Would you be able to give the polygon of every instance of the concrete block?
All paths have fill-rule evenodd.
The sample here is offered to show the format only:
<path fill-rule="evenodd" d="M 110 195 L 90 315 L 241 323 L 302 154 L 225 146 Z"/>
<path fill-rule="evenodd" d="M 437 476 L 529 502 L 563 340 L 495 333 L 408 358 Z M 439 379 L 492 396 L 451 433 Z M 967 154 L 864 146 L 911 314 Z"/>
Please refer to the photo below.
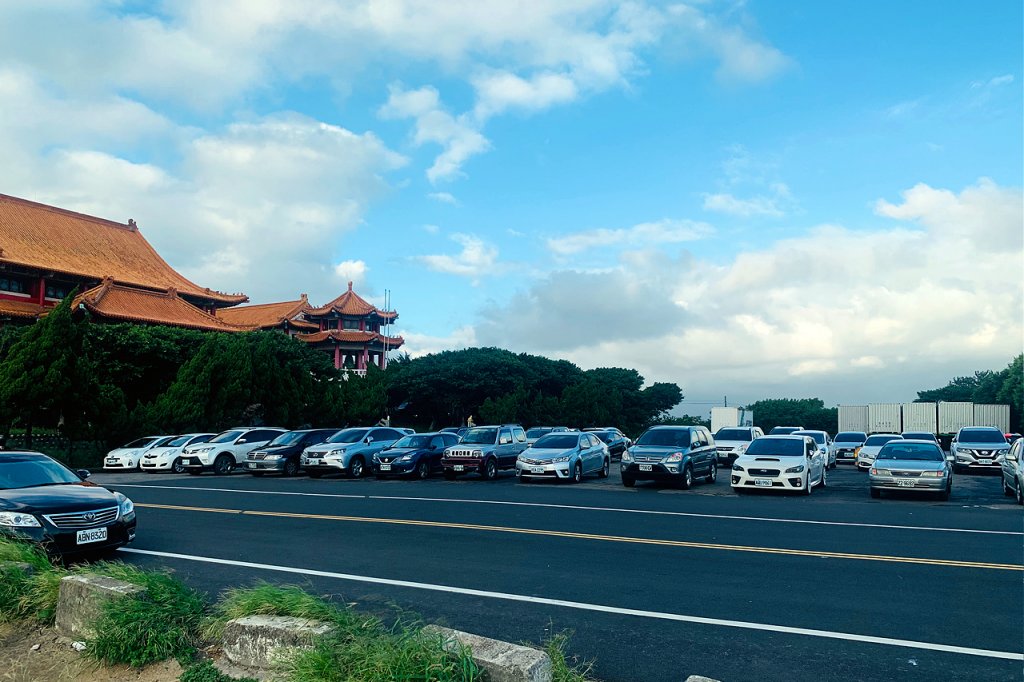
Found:
<path fill-rule="evenodd" d="M 103 576 L 85 575 L 73 575 L 65 577 L 61 580 L 55 622 L 58 633 L 66 637 L 77 640 L 95 637 L 94 625 L 101 615 L 104 605 L 111 601 L 134 597 L 144 592 L 144 588 L 126 582 Z"/>
<path fill-rule="evenodd" d="M 430 625 L 424 628 L 424 633 L 439 635 L 445 640 L 447 648 L 452 651 L 457 651 L 461 645 L 471 648 L 473 660 L 487 673 L 489 682 L 552 682 L 552 663 L 547 653 L 540 650 L 434 625 Z"/>
<path fill-rule="evenodd" d="M 223 653 L 230 663 L 245 669 L 262 670 L 272 670 L 279 666 L 283 659 L 300 650 L 312 648 L 315 639 L 330 633 L 334 628 L 328 623 L 300 618 L 258 615 L 252 615 L 229 621 L 225 626 L 223 638 Z"/>
<path fill-rule="evenodd" d="M 696 675 L 692 675 L 687 678 L 685 682 L 720 682 L 714 679 L 702 676 Z"/>

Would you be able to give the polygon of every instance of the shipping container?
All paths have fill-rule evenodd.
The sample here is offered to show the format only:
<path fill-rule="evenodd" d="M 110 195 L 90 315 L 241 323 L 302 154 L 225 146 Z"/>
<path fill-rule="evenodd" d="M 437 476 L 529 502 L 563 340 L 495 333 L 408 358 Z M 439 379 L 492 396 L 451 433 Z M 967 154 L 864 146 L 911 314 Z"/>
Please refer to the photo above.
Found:
<path fill-rule="evenodd" d="M 738 408 L 738 413 L 737 426 L 744 427 L 754 427 L 754 415 L 752 410 L 748 410 L 744 408 Z"/>
<path fill-rule="evenodd" d="M 713 407 L 711 410 L 711 431 L 714 435 L 720 428 L 739 426 L 739 409 L 734 407 Z"/>
<path fill-rule="evenodd" d="M 999 404 L 974 404 L 974 426 L 993 426 L 998 428 L 1004 433 L 1009 432 L 1010 412 L 1010 406 Z"/>
<path fill-rule="evenodd" d="M 839 432 L 849 431 L 860 432 L 868 432 L 868 407 L 865 405 L 839 405 L 838 410 L 838 428 Z"/>
<path fill-rule="evenodd" d="M 937 409 L 938 415 L 938 431 L 942 434 L 956 434 L 960 428 L 974 425 L 974 404 L 970 402 L 940 402 Z"/>
<path fill-rule="evenodd" d="M 902 431 L 928 432 L 937 435 L 937 403 L 923 402 L 914 402 L 912 403 L 904 403 L 902 407 Z"/>
<path fill-rule="evenodd" d="M 901 407 L 899 403 L 874 403 L 867 406 L 868 420 L 868 433 L 901 433 Z"/>

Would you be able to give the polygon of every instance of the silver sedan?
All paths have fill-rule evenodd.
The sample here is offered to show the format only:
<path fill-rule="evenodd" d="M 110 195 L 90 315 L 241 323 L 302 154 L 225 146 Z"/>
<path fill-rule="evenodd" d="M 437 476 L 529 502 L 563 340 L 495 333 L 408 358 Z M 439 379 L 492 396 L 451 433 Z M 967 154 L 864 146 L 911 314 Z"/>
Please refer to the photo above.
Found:
<path fill-rule="evenodd" d="M 595 434 L 575 432 L 555 432 L 541 437 L 518 457 L 516 464 L 516 472 L 520 481 L 536 478 L 545 478 L 578 483 L 586 473 L 596 473 L 603 478 L 608 476 L 610 464 L 610 455 L 607 447 Z"/>
<path fill-rule="evenodd" d="M 921 440 L 894 440 L 882 447 L 869 470 L 870 492 L 872 497 L 877 498 L 881 496 L 882 491 L 922 491 L 938 493 L 940 499 L 948 500 L 952 485 L 952 470 L 942 450 L 934 442 Z"/>

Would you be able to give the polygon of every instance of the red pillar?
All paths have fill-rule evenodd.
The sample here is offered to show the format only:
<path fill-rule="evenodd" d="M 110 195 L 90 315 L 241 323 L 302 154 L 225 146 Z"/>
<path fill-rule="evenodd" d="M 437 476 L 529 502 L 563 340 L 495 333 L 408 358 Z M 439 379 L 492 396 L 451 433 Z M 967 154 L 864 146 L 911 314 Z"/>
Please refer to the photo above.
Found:
<path fill-rule="evenodd" d="M 40 277 L 38 283 L 37 303 L 40 305 L 44 304 L 45 297 L 46 283 L 45 278 Z"/>
<path fill-rule="evenodd" d="M 340 369 L 342 367 L 341 360 L 341 351 L 340 346 L 336 345 L 334 351 L 334 365 L 336 369 Z"/>

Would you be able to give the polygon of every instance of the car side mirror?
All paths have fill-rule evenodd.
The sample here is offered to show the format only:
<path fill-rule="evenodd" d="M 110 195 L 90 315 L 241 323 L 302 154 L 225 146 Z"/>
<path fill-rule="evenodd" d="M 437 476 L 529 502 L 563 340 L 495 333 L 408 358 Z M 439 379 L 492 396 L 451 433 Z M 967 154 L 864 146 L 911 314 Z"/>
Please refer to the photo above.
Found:
<path fill-rule="evenodd" d="M 91 476 L 91 472 L 86 469 L 78 469 L 75 473 L 83 480 L 87 479 Z"/>
<path fill-rule="evenodd" d="M 369 436 L 364 439 L 364 443 L 367 444 L 368 444 L 372 443 L 374 439 L 371 437 Z"/>

